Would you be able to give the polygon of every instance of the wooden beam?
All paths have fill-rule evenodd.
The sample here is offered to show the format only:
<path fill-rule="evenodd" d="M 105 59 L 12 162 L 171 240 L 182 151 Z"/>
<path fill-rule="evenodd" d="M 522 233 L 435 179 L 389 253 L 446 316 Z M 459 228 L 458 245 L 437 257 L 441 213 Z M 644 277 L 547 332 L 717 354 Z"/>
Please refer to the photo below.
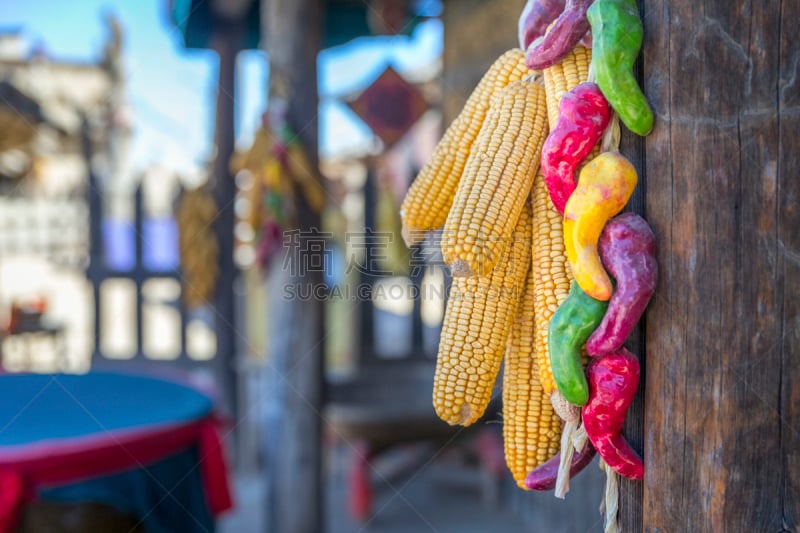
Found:
<path fill-rule="evenodd" d="M 223 21 L 232 22 L 238 21 L 243 18 L 256 0 L 212 0 L 211 3 L 212 12 Z"/>
<path fill-rule="evenodd" d="M 270 304 L 270 361 L 280 384 L 272 393 L 278 395 L 282 418 L 273 428 L 278 434 L 269 437 L 273 444 L 268 461 L 270 494 L 269 514 L 270 530 L 299 533 L 317 533 L 323 530 L 323 491 L 321 471 L 321 413 L 323 397 L 323 345 L 322 304 L 314 299 L 287 299 L 286 295 L 275 289 Z M 287 102 L 290 127 L 296 132 L 315 166 L 317 162 L 317 122 L 318 100 L 316 63 L 321 41 L 323 6 L 322 0 L 262 0 L 262 27 L 270 64 L 270 102 L 277 98 Z M 305 287 L 322 284 L 322 272 L 310 268 L 301 242 L 299 253 L 288 253 L 288 265 L 277 260 L 268 283 L 280 282 L 282 287 L 289 285 Z M 301 237 L 320 228 L 319 214 L 312 211 L 298 194 L 299 213 L 298 218 Z"/>
<path fill-rule="evenodd" d="M 730 2 L 726 0 L 643 0 L 645 39 L 643 52 L 644 88 L 657 116 L 654 132 L 645 140 L 646 213 L 658 239 L 660 282 L 646 319 L 647 370 L 646 374 L 644 452 L 646 464 L 642 515 L 624 514 L 624 531 L 796 531 L 800 524 L 800 396 L 795 384 L 800 375 L 800 203 L 800 89 L 797 82 L 800 47 L 793 26 L 800 17 L 798 2 Z"/>

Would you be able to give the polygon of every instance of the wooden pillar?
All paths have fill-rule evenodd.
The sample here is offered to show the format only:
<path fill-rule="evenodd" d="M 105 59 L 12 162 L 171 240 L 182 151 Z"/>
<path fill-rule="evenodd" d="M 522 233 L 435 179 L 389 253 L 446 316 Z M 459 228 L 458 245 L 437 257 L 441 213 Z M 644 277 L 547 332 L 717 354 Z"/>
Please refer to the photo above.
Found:
<path fill-rule="evenodd" d="M 100 286 L 103 280 L 103 274 L 105 270 L 105 249 L 103 241 L 102 225 L 103 213 L 103 200 L 98 178 L 93 169 L 91 163 L 93 155 L 88 119 L 82 115 L 80 135 L 82 157 L 86 169 L 88 186 L 86 190 L 89 215 L 89 263 L 86 270 L 86 274 L 92 286 L 94 309 L 93 326 L 93 345 L 91 363 L 91 368 L 96 368 L 104 359 L 101 353 L 100 334 L 102 310 Z"/>
<path fill-rule="evenodd" d="M 270 364 L 279 377 L 280 386 L 276 392 L 280 395 L 281 421 L 274 427 L 278 434 L 268 436 L 274 443 L 268 464 L 270 480 L 269 530 L 299 533 L 317 533 L 323 531 L 323 486 L 321 472 L 321 411 L 323 399 L 323 345 L 322 304 L 314 299 L 288 298 L 283 291 L 273 289 L 270 303 Z M 262 26 L 270 67 L 270 100 L 277 98 L 288 103 L 288 118 L 291 128 L 299 136 L 313 164 L 317 165 L 317 120 L 318 100 L 316 68 L 322 29 L 323 4 L 322 0 L 262 0 Z M 283 270 L 270 277 L 269 283 L 279 282 L 307 288 L 322 283 L 322 272 L 309 267 L 302 240 L 310 231 L 319 231 L 320 219 L 298 194 L 298 216 L 301 242 L 298 250 L 288 253 L 288 264 L 277 261 L 273 268 Z"/>
<path fill-rule="evenodd" d="M 220 271 L 214 296 L 215 328 L 217 339 L 217 353 L 213 363 L 226 408 L 231 415 L 236 416 L 236 380 L 235 361 L 237 353 L 237 343 L 234 284 L 238 271 L 233 255 L 234 231 L 235 220 L 234 203 L 236 192 L 235 182 L 229 171 L 229 162 L 234 151 L 235 83 L 236 58 L 243 42 L 243 33 L 240 24 L 229 22 L 219 22 L 212 37 L 212 47 L 219 55 L 218 90 L 216 102 L 215 133 L 216 156 L 213 165 L 213 191 L 219 214 L 215 221 L 215 231 L 219 245 Z"/>
<path fill-rule="evenodd" d="M 643 183 L 646 189 L 646 214 L 657 236 L 660 282 L 646 317 L 646 382 L 644 392 L 644 457 L 647 465 L 640 511 L 634 499 L 622 502 L 623 531 L 796 531 L 800 526 L 800 366 L 800 145 L 800 44 L 794 26 L 800 18 L 800 3 L 788 1 L 760 2 L 645 0 L 640 3 L 645 25 L 643 61 L 644 88 L 657 116 L 654 132 L 644 140 Z"/>
<path fill-rule="evenodd" d="M 623 432 L 628 441 L 639 454 L 643 454 L 644 438 L 644 386 L 647 369 L 647 348 L 645 343 L 646 327 L 642 319 L 626 342 L 626 347 L 639 358 L 641 379 L 637 393 L 626 417 Z M 625 210 L 636 213 L 647 218 L 646 205 L 647 182 L 645 174 L 646 155 L 645 150 L 645 139 L 631 132 L 621 124 L 621 134 L 620 151 L 634 166 L 640 177 L 639 182 Z M 620 478 L 619 498 L 620 512 L 620 521 L 623 533 L 641 531 L 642 515 L 643 482 L 639 481 L 629 481 Z M 642 76 L 642 56 L 640 55 L 634 66 L 634 73 L 641 86 Z M 641 0 L 639 0 L 641 16 Z"/>

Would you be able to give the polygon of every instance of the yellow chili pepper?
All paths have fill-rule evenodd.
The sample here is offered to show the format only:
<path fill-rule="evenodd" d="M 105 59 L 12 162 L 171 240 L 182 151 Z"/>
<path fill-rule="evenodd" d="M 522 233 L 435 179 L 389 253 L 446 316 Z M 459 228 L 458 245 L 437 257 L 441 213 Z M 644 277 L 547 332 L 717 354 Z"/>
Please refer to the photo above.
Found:
<path fill-rule="evenodd" d="M 611 281 L 604 269 L 598 253 L 598 240 L 606 222 L 622 210 L 636 187 L 638 176 L 632 164 L 623 156 L 617 152 L 605 152 L 595 158 L 581 170 L 577 187 L 565 205 L 563 230 L 566 252 L 575 280 L 586 294 L 598 300 L 605 301 L 609 300 L 613 290 Z"/>

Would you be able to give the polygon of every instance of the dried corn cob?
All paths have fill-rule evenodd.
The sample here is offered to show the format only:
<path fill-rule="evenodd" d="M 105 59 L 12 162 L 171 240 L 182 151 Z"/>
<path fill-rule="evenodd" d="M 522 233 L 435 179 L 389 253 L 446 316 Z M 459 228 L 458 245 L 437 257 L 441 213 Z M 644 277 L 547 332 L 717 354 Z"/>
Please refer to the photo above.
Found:
<path fill-rule="evenodd" d="M 179 251 L 181 267 L 182 297 L 188 307 L 194 308 L 206 305 L 213 297 L 218 276 L 218 264 L 219 248 L 213 225 L 218 213 L 216 204 L 210 192 L 204 188 L 183 191 L 177 208 L 176 217 L 179 233 Z"/>
<path fill-rule="evenodd" d="M 549 396 L 556 388 L 550 365 L 548 346 L 548 331 L 551 319 L 557 308 L 568 295 L 573 276 L 567 262 L 563 234 L 562 218 L 551 202 L 547 188 L 541 173 L 537 172 L 532 193 L 532 208 L 536 222 L 533 229 L 532 246 L 533 261 L 532 266 L 534 280 L 536 327 L 536 355 L 539 373 L 539 379 L 545 393 Z"/>
<path fill-rule="evenodd" d="M 558 118 L 560 100 L 564 94 L 579 84 L 588 80 L 589 68 L 591 60 L 591 50 L 579 45 L 574 48 L 561 62 L 543 70 L 543 75 L 546 92 L 548 120 L 550 128 L 555 128 Z"/>
<path fill-rule="evenodd" d="M 512 244 L 507 250 L 499 267 L 488 276 L 463 277 L 454 279 L 446 309 L 441 335 L 433 391 L 433 403 L 438 416 L 450 424 L 470 425 L 480 418 L 488 405 L 507 342 L 512 321 L 523 290 L 530 263 L 530 237 L 532 229 L 530 209 L 526 207 L 518 220 Z"/>
<path fill-rule="evenodd" d="M 516 48 L 507 52 L 495 61 L 476 87 L 458 117 L 451 124 L 438 144 L 429 162 L 423 167 L 407 192 L 401 208 L 403 238 L 409 246 L 421 240 L 425 232 L 443 227 L 473 143 L 484 121 L 492 99 L 509 84 L 525 77 L 529 72 L 526 66 L 524 52 Z"/>
<path fill-rule="evenodd" d="M 505 456 L 507 465 L 519 487 L 526 490 L 525 480 L 528 473 L 555 455 L 559 451 L 561 428 L 561 419 L 556 414 L 539 381 L 539 374 L 534 341 L 535 324 L 534 313 L 534 285 L 531 271 L 511 329 L 511 334 L 505 356 L 503 382 L 503 423 Z"/>
<path fill-rule="evenodd" d="M 442 257 L 456 276 L 471 275 L 488 275 L 496 265 L 508 243 L 517 220 L 526 203 L 540 159 L 541 148 L 548 132 L 546 116 L 544 87 L 538 82 L 520 81 L 510 85 L 500 94 L 488 113 L 486 121 L 473 147 L 442 236 Z"/>

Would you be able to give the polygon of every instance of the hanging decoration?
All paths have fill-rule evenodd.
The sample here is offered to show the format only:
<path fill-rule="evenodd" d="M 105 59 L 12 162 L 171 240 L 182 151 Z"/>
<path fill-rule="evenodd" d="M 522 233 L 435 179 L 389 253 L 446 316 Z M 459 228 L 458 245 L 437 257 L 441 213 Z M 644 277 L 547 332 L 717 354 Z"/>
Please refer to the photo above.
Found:
<path fill-rule="evenodd" d="M 184 190 L 178 200 L 176 215 L 179 234 L 179 252 L 183 301 L 189 308 L 196 308 L 209 304 L 214 295 L 216 283 L 219 273 L 219 248 L 214 229 L 214 222 L 217 217 L 218 209 L 213 196 L 207 188 L 201 187 L 191 190 Z"/>
<path fill-rule="evenodd" d="M 636 135 L 647 135 L 653 127 L 653 114 L 631 71 L 642 44 L 643 31 L 635 0 L 529 0 L 519 20 L 520 49 L 508 51 L 489 69 L 406 194 L 401 211 L 404 238 L 410 245 L 420 241 L 426 232 L 443 227 L 442 254 L 455 279 L 445 315 L 434 380 L 433 404 L 439 417 L 451 424 L 470 425 L 483 416 L 504 357 L 503 414 L 506 462 L 520 488 L 532 490 L 553 490 L 560 499 L 569 491 L 569 481 L 598 454 L 607 477 L 602 506 L 606 532 L 618 531 L 618 476 L 641 480 L 645 464 L 622 435 L 623 420 L 639 384 L 639 360 L 623 346 L 648 304 L 658 282 L 654 234 L 644 219 L 632 213 L 622 213 L 639 180 L 634 166 L 619 152 L 620 122 Z"/>
<path fill-rule="evenodd" d="M 426 112 L 428 105 L 420 89 L 407 81 L 389 65 L 373 82 L 348 104 L 355 114 L 359 116 L 372 131 L 383 143 L 384 151 L 393 147 L 420 118 Z M 391 101 L 391 106 L 385 103 Z"/>
<path fill-rule="evenodd" d="M 256 262 L 260 268 L 265 269 L 283 248 L 285 231 L 298 227 L 297 214 L 297 195 L 301 195 L 308 206 L 315 212 L 320 212 L 325 203 L 325 193 L 320 183 L 319 178 L 299 138 L 288 124 L 285 103 L 274 97 L 270 103 L 270 111 L 264 115 L 261 128 L 255 133 L 252 145 L 244 154 L 234 157 L 231 163 L 232 172 L 249 171 L 253 178 L 253 183 L 247 194 L 250 206 L 250 213 L 248 220 L 256 234 Z"/>

